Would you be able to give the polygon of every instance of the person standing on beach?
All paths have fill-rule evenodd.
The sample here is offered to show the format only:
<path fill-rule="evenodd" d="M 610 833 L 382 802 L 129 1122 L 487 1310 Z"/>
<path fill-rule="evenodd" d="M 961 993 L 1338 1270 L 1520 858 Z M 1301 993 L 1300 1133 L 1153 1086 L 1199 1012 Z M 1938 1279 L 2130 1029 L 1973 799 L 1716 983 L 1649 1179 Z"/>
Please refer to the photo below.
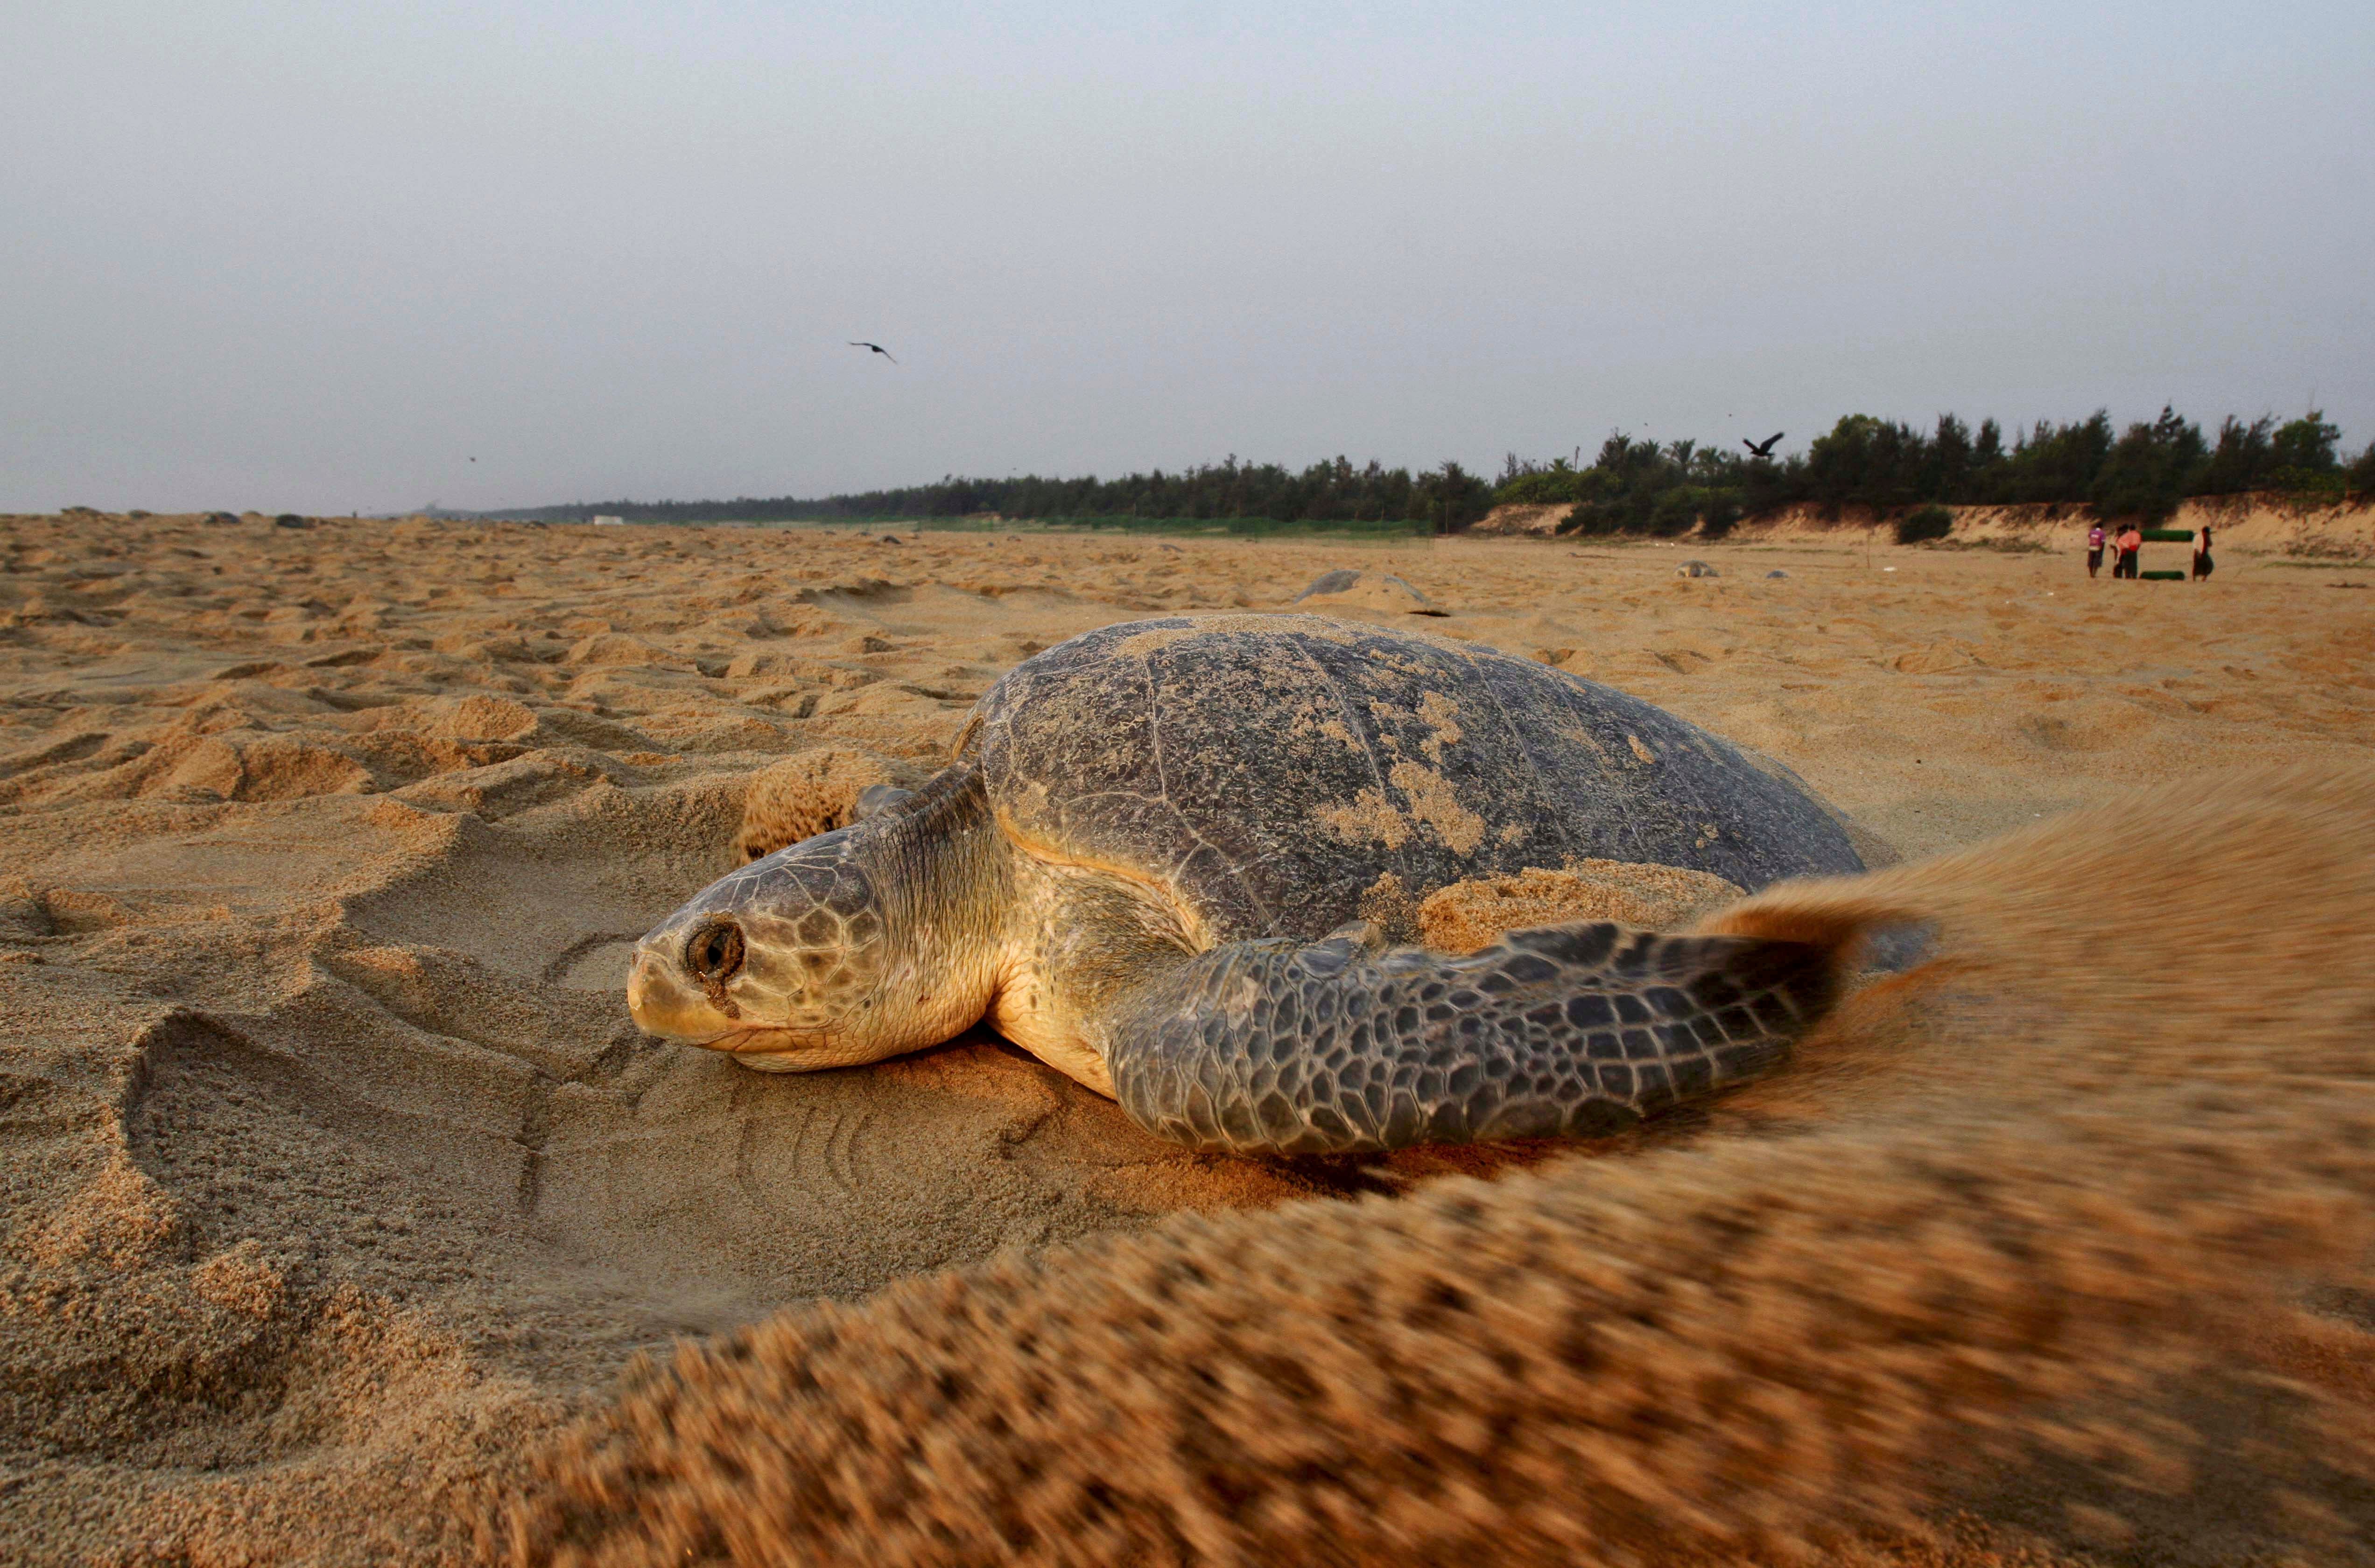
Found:
<path fill-rule="evenodd" d="M 2118 558 L 2114 576 L 2133 579 L 2138 577 L 2138 553 L 2143 540 L 2141 532 L 2134 523 L 2131 522 L 2123 527 L 2117 538 Z"/>
<path fill-rule="evenodd" d="M 2086 565 L 2090 579 L 2097 578 L 2104 552 L 2106 535 L 2103 526 L 2098 522 L 2090 527 L 2087 536 L 2087 548 Z"/>
<path fill-rule="evenodd" d="M 2215 568 L 2215 562 L 2211 554 L 2212 532 L 2210 525 L 2204 524 L 2197 532 L 2192 560 L 2192 577 L 2194 582 L 2208 579 Z"/>

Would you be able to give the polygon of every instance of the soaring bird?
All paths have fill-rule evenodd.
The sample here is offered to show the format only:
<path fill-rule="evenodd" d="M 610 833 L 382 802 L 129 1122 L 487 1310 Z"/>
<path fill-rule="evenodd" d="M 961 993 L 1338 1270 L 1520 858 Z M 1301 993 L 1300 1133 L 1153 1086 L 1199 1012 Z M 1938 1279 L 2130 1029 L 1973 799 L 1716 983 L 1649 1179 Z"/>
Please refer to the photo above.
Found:
<path fill-rule="evenodd" d="M 1752 442 L 1743 439 L 1742 444 L 1749 450 L 1753 456 L 1760 459 L 1771 457 L 1773 448 L 1787 432 L 1778 432 L 1761 442 Z"/>
<path fill-rule="evenodd" d="M 895 364 L 899 361 L 879 344 L 850 339 L 849 346 L 868 348 L 873 353 L 881 355 Z"/>

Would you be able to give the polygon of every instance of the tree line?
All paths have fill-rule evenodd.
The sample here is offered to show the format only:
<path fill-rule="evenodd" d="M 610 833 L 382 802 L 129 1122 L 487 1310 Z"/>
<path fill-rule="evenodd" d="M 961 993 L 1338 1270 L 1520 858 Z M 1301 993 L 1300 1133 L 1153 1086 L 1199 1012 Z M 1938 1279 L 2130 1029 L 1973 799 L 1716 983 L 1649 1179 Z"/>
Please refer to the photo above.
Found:
<path fill-rule="evenodd" d="M 1850 504 L 1885 513 L 1928 505 L 2086 502 L 2101 515 L 2160 523 L 2188 498 L 2274 491 L 2311 499 L 2375 490 L 2375 442 L 2355 459 L 2343 458 L 2339 430 L 2317 411 L 2280 425 L 2269 416 L 2247 423 L 2230 415 L 2210 439 L 2198 425 L 2165 407 L 2158 418 L 2117 430 L 2106 410 L 2064 425 L 2043 419 L 2007 441 L 1996 420 L 1983 420 L 1975 431 L 1956 415 L 1942 415 L 1932 431 L 1867 415 L 1845 416 L 1802 454 L 1776 460 L 1686 441 L 1660 443 L 1613 432 L 1589 466 L 1508 458 L 1493 495 L 1496 503 L 1569 504 L 1561 532 L 1675 535 L 1697 525 L 1719 535 L 1740 520 L 1795 504 L 1814 504 L 1833 514 Z"/>
<path fill-rule="evenodd" d="M 575 503 L 500 515 L 566 522 L 607 513 L 639 522 L 786 521 L 924 522 L 982 515 L 1096 525 L 1217 523 L 1256 532 L 1260 524 L 1353 527 L 1402 524 L 1440 534 L 1463 530 L 1500 504 L 1566 504 L 1560 532 L 1672 536 L 1697 527 L 1719 536 L 1741 520 L 1796 504 L 1894 513 L 1928 505 L 2087 502 L 2101 515 L 2161 522 L 2188 498 L 2272 491 L 2310 498 L 2375 491 L 2375 442 L 2354 459 L 2341 454 L 2339 430 L 2316 410 L 2291 421 L 2224 419 L 2214 437 L 2166 407 L 2157 418 L 2117 430 L 2106 410 L 2070 424 L 2041 420 L 2007 437 L 1997 422 L 1941 415 L 1931 430 L 1868 415 L 1847 415 L 1801 454 L 1775 459 L 1688 440 L 1662 443 L 1612 432 L 1590 463 L 1508 459 L 1496 484 L 1449 460 L 1424 472 L 1338 457 L 1300 469 L 1239 461 L 1119 477 L 945 477 L 935 483 L 815 498 L 738 498 L 732 501 Z"/>
<path fill-rule="evenodd" d="M 727 501 L 579 503 L 511 514 L 556 521 L 609 514 L 638 522 L 775 521 L 927 521 L 994 513 L 1021 520 L 1259 522 L 1354 525 L 1406 522 L 1434 532 L 1456 532 L 1483 518 L 1494 503 L 1491 484 L 1452 461 L 1421 473 L 1372 461 L 1358 468 L 1342 455 L 1296 471 L 1277 464 L 1246 463 L 1233 454 L 1222 464 L 1128 475 L 1118 478 L 1025 477 L 1000 479 L 947 477 L 935 483 L 810 499 L 744 498 Z"/>

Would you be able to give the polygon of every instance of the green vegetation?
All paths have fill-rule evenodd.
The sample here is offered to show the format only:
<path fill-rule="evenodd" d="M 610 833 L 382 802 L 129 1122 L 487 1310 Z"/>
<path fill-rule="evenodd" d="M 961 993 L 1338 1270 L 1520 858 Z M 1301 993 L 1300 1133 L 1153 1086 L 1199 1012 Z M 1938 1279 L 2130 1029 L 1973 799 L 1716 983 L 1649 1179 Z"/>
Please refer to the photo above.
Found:
<path fill-rule="evenodd" d="M 1588 467 L 1559 459 L 1543 466 L 1509 456 L 1493 496 L 1495 504 L 1572 504 L 1561 533 L 1671 536 L 1696 526 L 1719 536 L 1739 520 L 1794 504 L 1813 504 L 1834 515 L 1850 504 L 1887 513 L 1956 504 L 2091 503 L 2101 515 L 2160 522 L 2189 497 L 2267 491 L 2316 500 L 2375 490 L 2375 442 L 2346 466 L 2337 455 L 2340 431 L 2317 410 L 2281 426 L 2267 417 L 2248 424 L 2228 417 L 2212 443 L 2197 425 L 2165 407 L 2157 419 L 2117 431 L 2106 410 L 2068 425 L 2040 420 L 2007 443 L 1992 419 L 1973 430 L 1956 415 L 1942 415 L 1932 431 L 1867 415 L 1845 416 L 1802 455 L 1768 460 L 1685 441 L 1662 445 L 1613 433 Z"/>
<path fill-rule="evenodd" d="M 1734 466 L 1724 453 L 1686 441 L 1666 446 L 1634 440 L 1619 432 L 1608 437 L 1591 467 L 1568 471 L 1566 498 L 1577 503 L 1561 531 L 1592 535 L 1636 534 L 1672 537 L 1703 523 L 1710 537 L 1724 533 L 1742 514 L 1741 496 L 1731 479 Z"/>
<path fill-rule="evenodd" d="M 1273 464 L 1246 464 L 1232 455 L 1222 465 L 1130 475 L 1113 480 L 1026 477 L 1000 480 L 946 477 L 933 484 L 809 500 L 743 498 L 729 501 L 581 503 L 510 514 L 559 522 L 608 513 L 636 522 L 786 521 L 904 523 L 913 525 L 992 513 L 1007 518 L 1102 527 L 1141 526 L 1167 533 L 1198 524 L 1253 533 L 1263 524 L 1325 527 L 1326 531 L 1453 533 L 1483 518 L 1493 503 L 1491 487 L 1453 461 L 1420 474 L 1371 463 L 1357 468 L 1342 456 L 1296 471 Z"/>
<path fill-rule="evenodd" d="M 1449 461 L 1424 473 L 1338 458 L 1301 469 L 1240 461 L 1117 477 L 942 478 L 939 483 L 813 499 L 581 503 L 490 515 L 569 522 L 601 513 L 645 523 L 810 522 L 928 527 L 975 526 L 990 517 L 1059 526 L 1159 533 L 1207 531 L 1253 536 L 1320 532 L 1377 537 L 1464 530 L 1499 504 L 1563 504 L 1570 508 L 1558 531 L 1589 536 L 1721 536 L 1741 519 L 1809 503 L 1834 516 L 1850 505 L 1897 517 L 1920 538 L 1945 536 L 1931 510 L 1970 504 L 2090 503 L 2101 516 L 2162 522 L 2187 498 L 2270 491 L 2314 501 L 2375 491 L 2375 442 L 2347 463 L 2339 454 L 2340 430 L 2315 409 L 2292 421 L 2224 419 L 2215 440 L 2167 407 L 2156 419 L 2117 430 L 2106 410 L 2066 425 L 2042 419 L 2010 438 L 1993 419 L 1973 427 L 1948 413 L 1930 430 L 1861 413 L 1844 417 L 1800 454 L 1773 459 L 1687 440 L 1665 444 L 1613 432 L 1587 466 L 1562 457 L 1544 466 L 1509 455 L 1496 485 Z"/>
<path fill-rule="evenodd" d="M 1897 519 L 1895 530 L 1896 541 L 1901 545 L 1945 538 L 1950 532 L 1954 519 L 1952 512 L 1944 506 L 1933 502 L 1920 507 Z"/>

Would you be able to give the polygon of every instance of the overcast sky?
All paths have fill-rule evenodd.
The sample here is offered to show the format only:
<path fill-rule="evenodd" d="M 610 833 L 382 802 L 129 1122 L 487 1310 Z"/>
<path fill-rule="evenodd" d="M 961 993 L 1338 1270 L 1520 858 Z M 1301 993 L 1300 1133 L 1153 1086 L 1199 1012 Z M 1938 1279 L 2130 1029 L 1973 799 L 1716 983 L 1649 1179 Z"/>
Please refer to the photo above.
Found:
<path fill-rule="evenodd" d="M 14 0 L 0 32 L 0 508 L 356 510 L 824 492 L 966 474 L 1119 472 L 1242 456 L 1301 464 L 1337 454 L 1416 465 L 1589 450 L 1612 429 L 1726 439 L 1787 430 L 1790 451 L 1841 414 L 2147 419 L 2167 400 L 2197 419 L 2323 407 L 2357 450 L 2375 430 L 2375 5 L 2334 4 L 1629 5 L 756 4 L 349 0 L 313 5 Z M 844 345 L 879 339 L 899 365 Z"/>

